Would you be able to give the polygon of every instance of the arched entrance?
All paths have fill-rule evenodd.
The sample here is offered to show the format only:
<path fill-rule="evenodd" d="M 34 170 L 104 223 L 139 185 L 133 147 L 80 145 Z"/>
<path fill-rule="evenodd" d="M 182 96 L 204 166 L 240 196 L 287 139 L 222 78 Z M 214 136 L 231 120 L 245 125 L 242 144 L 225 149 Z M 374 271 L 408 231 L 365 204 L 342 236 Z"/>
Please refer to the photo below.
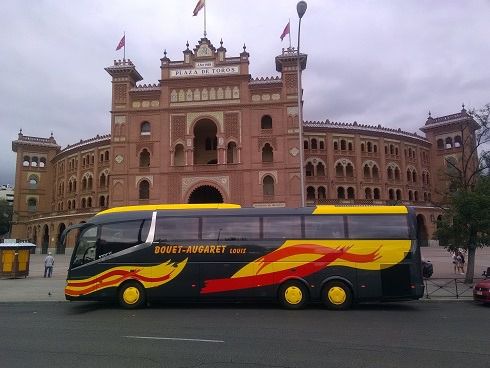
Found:
<path fill-rule="evenodd" d="M 188 204 L 208 203 L 222 203 L 224 202 L 222 194 L 215 187 L 208 185 L 200 186 L 193 190 L 189 197 Z"/>
<path fill-rule="evenodd" d="M 425 223 L 425 219 L 423 215 L 420 214 L 416 216 L 417 222 L 417 238 L 418 242 L 421 247 L 426 247 L 429 245 L 428 242 L 428 236 L 427 229 Z"/>
<path fill-rule="evenodd" d="M 48 250 L 49 244 L 49 229 L 48 225 L 44 225 L 43 235 L 42 240 L 42 254 L 46 254 Z"/>
<path fill-rule="evenodd" d="M 64 254 L 65 252 L 65 248 L 63 244 L 61 244 L 61 236 L 66 227 L 64 223 L 62 223 L 59 225 L 58 232 L 58 240 L 56 245 L 57 249 L 57 251 L 56 249 L 57 254 Z"/>

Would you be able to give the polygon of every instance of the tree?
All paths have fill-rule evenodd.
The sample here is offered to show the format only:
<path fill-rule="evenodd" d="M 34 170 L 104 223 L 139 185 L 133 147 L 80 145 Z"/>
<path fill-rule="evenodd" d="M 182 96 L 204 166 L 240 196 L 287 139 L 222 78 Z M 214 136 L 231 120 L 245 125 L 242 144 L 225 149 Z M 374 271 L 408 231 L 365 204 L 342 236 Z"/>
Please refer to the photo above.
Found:
<path fill-rule="evenodd" d="M 0 235 L 3 235 L 9 232 L 10 228 L 10 225 L 12 217 L 12 205 L 9 204 L 6 200 L 2 199 L 0 199 Z"/>
<path fill-rule="evenodd" d="M 488 147 L 490 140 L 490 103 L 479 110 L 472 110 L 470 114 L 474 120 L 463 122 L 460 127 L 461 148 L 458 160 L 447 158 L 446 163 L 446 174 L 450 185 L 443 206 L 444 214 L 438 225 L 436 235 L 442 245 L 453 251 L 459 248 L 465 249 L 468 254 L 467 270 L 465 283 L 472 283 L 474 276 L 475 255 L 477 248 L 490 245 L 489 239 L 490 229 L 490 179 L 489 172 L 490 158 Z M 475 130 L 475 122 L 479 124 L 479 129 Z"/>

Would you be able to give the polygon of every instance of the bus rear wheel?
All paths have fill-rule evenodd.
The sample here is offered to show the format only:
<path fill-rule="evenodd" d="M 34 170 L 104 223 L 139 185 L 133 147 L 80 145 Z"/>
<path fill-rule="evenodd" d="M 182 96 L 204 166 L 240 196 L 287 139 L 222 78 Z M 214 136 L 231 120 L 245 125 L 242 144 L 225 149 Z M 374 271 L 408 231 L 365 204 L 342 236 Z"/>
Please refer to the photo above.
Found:
<path fill-rule="evenodd" d="M 307 304 L 308 300 L 308 291 L 306 287 L 302 282 L 298 281 L 287 281 L 280 287 L 278 296 L 280 304 L 287 309 L 301 309 Z"/>
<path fill-rule="evenodd" d="M 120 287 L 118 295 L 119 303 L 123 308 L 130 309 L 135 309 L 141 307 L 145 304 L 146 299 L 146 295 L 144 287 L 139 283 L 134 281 L 130 281 L 125 283 Z"/>
<path fill-rule="evenodd" d="M 341 281 L 332 281 L 327 283 L 324 287 L 322 291 L 322 299 L 323 303 L 328 309 L 337 310 L 345 310 L 351 307 L 353 299 L 352 291 L 349 286 L 345 283 Z"/>

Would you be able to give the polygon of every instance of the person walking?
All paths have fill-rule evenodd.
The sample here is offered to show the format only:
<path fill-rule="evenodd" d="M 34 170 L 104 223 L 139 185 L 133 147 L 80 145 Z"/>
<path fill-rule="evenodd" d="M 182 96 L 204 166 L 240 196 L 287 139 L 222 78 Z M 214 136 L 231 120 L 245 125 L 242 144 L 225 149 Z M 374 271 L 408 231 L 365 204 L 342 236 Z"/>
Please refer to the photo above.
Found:
<path fill-rule="evenodd" d="M 44 262 L 45 267 L 44 272 L 44 278 L 48 277 L 49 279 L 52 275 L 52 274 L 54 263 L 54 257 L 53 257 L 51 252 L 48 252 L 48 254 L 45 259 Z"/>

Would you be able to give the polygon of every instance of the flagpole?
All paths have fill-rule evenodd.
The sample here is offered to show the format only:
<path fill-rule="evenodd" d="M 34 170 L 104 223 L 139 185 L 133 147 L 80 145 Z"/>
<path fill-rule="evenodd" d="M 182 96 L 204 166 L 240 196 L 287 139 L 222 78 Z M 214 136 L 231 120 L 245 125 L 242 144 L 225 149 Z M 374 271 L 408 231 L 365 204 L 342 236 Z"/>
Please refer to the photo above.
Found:
<path fill-rule="evenodd" d="M 204 0 L 204 37 L 206 38 L 207 35 L 206 30 L 206 0 Z"/>
<path fill-rule="evenodd" d="M 290 50 L 292 46 L 291 43 L 291 32 L 288 32 L 289 40 L 289 48 Z M 290 18 L 288 24 L 290 25 Z"/>
<path fill-rule="evenodd" d="M 126 45 L 125 34 L 125 30 L 123 33 L 124 43 L 123 56 L 123 60 L 125 60 L 125 51 Z"/>

